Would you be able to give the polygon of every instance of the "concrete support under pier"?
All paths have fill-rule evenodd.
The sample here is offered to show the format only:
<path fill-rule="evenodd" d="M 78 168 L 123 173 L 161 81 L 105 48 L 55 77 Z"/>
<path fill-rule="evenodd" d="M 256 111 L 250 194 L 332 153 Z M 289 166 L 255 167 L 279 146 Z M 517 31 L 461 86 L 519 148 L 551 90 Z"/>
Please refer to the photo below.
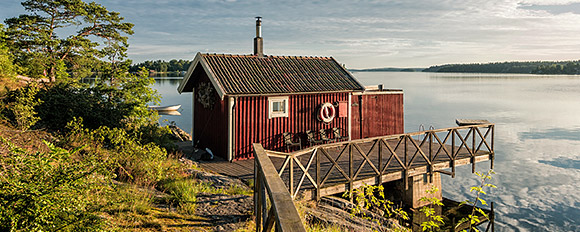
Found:
<path fill-rule="evenodd" d="M 423 197 L 434 197 L 442 201 L 441 184 L 441 177 L 440 173 L 433 173 L 432 183 L 429 182 L 429 177 L 427 174 L 408 177 L 408 188 L 406 189 L 404 185 L 404 181 L 400 180 L 385 184 L 385 193 L 389 196 L 395 200 L 401 200 L 405 204 L 413 208 L 417 208 L 430 204 L 419 200 Z M 431 194 L 427 193 L 427 190 L 430 190 L 433 186 L 440 190 Z"/>

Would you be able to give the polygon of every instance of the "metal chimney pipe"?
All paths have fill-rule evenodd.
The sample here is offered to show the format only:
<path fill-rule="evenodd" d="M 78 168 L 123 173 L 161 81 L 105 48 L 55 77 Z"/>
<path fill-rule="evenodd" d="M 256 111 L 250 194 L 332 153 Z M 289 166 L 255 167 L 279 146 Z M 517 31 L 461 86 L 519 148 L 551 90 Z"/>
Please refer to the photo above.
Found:
<path fill-rule="evenodd" d="M 262 17 L 258 16 L 256 18 L 256 37 L 259 37 L 257 38 L 261 37 L 261 18 Z"/>
<path fill-rule="evenodd" d="M 263 51 L 263 39 L 261 36 L 261 18 L 263 17 L 257 16 L 256 19 L 256 37 L 254 40 L 254 55 L 259 57 L 263 57 L 264 56 Z"/>

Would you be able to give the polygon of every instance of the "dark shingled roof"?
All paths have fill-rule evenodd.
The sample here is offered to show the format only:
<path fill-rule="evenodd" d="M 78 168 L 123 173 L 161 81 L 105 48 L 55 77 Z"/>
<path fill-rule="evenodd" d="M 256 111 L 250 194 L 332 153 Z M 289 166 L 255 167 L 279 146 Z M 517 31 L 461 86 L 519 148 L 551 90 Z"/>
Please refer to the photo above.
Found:
<path fill-rule="evenodd" d="M 216 80 L 223 90 L 224 94 L 259 94 L 278 93 L 311 92 L 353 91 L 365 89 L 355 78 L 332 57 L 271 56 L 259 57 L 252 55 L 203 54 L 200 54 Z"/>

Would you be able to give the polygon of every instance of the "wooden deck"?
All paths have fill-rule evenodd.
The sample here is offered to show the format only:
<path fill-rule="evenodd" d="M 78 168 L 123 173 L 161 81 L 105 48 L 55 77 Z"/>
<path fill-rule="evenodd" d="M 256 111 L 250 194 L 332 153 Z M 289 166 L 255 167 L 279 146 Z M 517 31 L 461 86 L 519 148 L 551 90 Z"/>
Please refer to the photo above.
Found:
<path fill-rule="evenodd" d="M 493 146 L 493 124 L 485 124 L 442 129 L 356 140 L 314 146 L 303 150 L 287 153 L 265 150 L 294 198 L 300 195 L 306 198 L 318 199 L 323 196 L 334 194 L 358 188 L 364 184 L 373 185 L 398 180 L 406 181 L 405 176 L 428 175 L 438 172 L 454 175 L 456 166 L 471 164 L 474 171 L 476 163 L 492 159 L 491 165 L 493 166 L 494 153 Z M 226 161 L 204 162 L 200 163 L 200 167 L 226 175 L 240 178 L 246 180 L 253 178 L 254 160 L 244 160 L 231 163 Z M 443 171 L 449 167 L 452 171 Z"/>

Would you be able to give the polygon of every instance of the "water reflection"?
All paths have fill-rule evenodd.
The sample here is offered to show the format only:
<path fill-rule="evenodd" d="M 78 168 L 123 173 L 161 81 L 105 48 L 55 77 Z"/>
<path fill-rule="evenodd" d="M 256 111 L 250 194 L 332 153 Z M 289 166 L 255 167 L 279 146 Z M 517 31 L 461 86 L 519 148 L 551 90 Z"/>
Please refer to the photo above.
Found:
<path fill-rule="evenodd" d="M 453 127 L 457 118 L 486 119 L 496 124 L 495 145 L 496 159 L 495 170 L 498 174 L 490 181 L 499 187 L 487 192 L 486 201 L 496 203 L 497 231 L 580 231 L 580 178 L 579 165 L 580 155 L 580 76 L 575 76 L 476 74 L 439 74 L 415 72 L 408 73 L 394 72 L 357 72 L 353 74 L 365 85 L 384 84 L 385 88 L 404 89 L 405 131 L 418 131 L 419 125 L 432 125 L 436 128 Z M 180 78 L 157 79 L 155 87 L 163 96 L 162 105 L 182 104 L 181 116 L 162 115 L 162 120 L 173 121 L 184 130 L 190 132 L 192 123 L 191 112 L 192 97 L 190 93 L 178 94 L 176 89 Z M 477 177 L 471 173 L 471 167 L 463 166 L 456 169 L 456 178 L 444 176 L 442 182 L 444 196 L 459 201 L 474 198 L 470 193 L 470 187 L 477 184 Z M 484 172 L 490 167 L 489 162 L 477 163 L 477 171 Z"/>
<path fill-rule="evenodd" d="M 400 88 L 404 90 L 405 106 L 405 131 L 417 131 L 419 124 L 433 125 L 437 128 L 453 126 L 455 118 L 477 118 L 486 119 L 496 124 L 495 145 L 496 157 L 495 170 L 498 174 L 493 177 L 492 183 L 499 187 L 488 192 L 487 200 L 496 202 L 498 231 L 580 231 L 580 174 L 578 168 L 580 146 L 580 76 L 473 74 L 451 74 L 378 72 L 374 73 L 361 73 L 353 74 L 365 85 L 384 84 L 386 88 Z M 459 167 L 455 178 L 443 177 L 443 196 L 456 200 L 472 199 L 469 188 L 478 182 L 468 167 Z M 478 164 L 477 171 L 484 171 L 489 167 L 489 163 Z"/>
<path fill-rule="evenodd" d="M 559 157 L 552 160 L 539 160 L 539 162 L 557 167 L 563 168 L 580 169 L 580 156 L 573 158 Z"/>
<path fill-rule="evenodd" d="M 533 139 L 539 139 L 562 140 L 576 140 L 580 141 L 580 128 L 550 128 L 542 130 L 536 130 L 524 132 L 519 132 L 519 136 L 522 140 Z"/>

